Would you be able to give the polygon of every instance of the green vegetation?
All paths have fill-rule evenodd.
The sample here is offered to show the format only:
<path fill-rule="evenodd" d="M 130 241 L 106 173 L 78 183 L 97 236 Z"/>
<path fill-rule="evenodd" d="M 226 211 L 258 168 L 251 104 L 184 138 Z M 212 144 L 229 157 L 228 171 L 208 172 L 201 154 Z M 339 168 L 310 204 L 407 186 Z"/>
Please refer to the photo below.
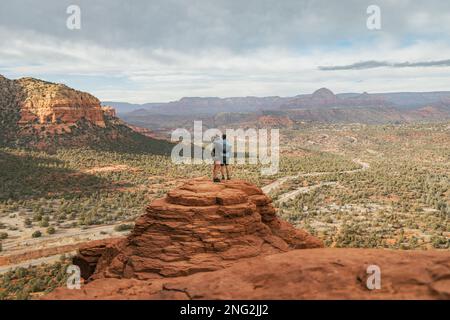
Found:
<path fill-rule="evenodd" d="M 20 88 L 12 81 L 0 76 L 0 122 L 0 146 L 5 146 L 13 143 L 16 137 L 19 130 L 17 123 L 20 118 L 20 109 L 19 105 L 20 95 Z"/>
<path fill-rule="evenodd" d="M 333 182 L 334 186 L 322 185 L 279 205 L 281 215 L 286 219 L 322 238 L 328 246 L 345 247 L 384 247 L 398 249 L 450 249 L 450 140 L 448 134 L 447 124 L 421 125 L 403 126 L 351 126 L 344 129 L 340 126 L 324 126 L 318 134 L 315 130 L 300 132 L 290 132 L 291 139 L 310 141 L 316 137 L 317 142 L 312 149 L 336 148 L 341 154 L 363 159 L 370 164 L 370 168 L 350 173 L 339 172 L 287 181 L 280 190 L 274 193 L 275 200 L 281 197 L 286 190 L 293 190 L 301 186 L 315 186 L 325 182 Z"/>
<path fill-rule="evenodd" d="M 38 238 L 42 236 L 42 235 L 41 231 L 38 230 L 34 232 L 33 231 L 32 238 Z"/>
<path fill-rule="evenodd" d="M 63 256 L 59 262 L 52 264 L 46 264 L 38 266 L 34 266 L 27 268 L 19 268 L 7 272 L 7 273 L 0 275 L 0 300 L 9 299 L 24 300 L 36 298 L 48 292 L 50 292 L 56 288 L 65 284 L 67 280 L 68 275 L 66 271 L 71 262 Z"/>
<path fill-rule="evenodd" d="M 46 231 L 49 235 L 55 234 L 56 233 L 56 229 L 53 227 L 48 227 Z"/>
<path fill-rule="evenodd" d="M 122 225 L 118 225 L 114 227 L 114 230 L 118 232 L 121 232 L 130 230 L 134 228 L 134 224 L 120 224 Z"/>

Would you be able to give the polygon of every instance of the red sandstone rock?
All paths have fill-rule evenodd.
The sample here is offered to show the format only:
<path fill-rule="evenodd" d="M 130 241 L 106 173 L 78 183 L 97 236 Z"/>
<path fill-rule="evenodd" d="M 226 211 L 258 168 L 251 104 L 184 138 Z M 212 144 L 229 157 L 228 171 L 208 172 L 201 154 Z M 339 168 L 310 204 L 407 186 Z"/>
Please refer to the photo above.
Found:
<path fill-rule="evenodd" d="M 99 279 L 87 284 L 80 290 L 57 289 L 45 297 L 45 299 L 450 299 L 450 254 L 445 251 L 403 251 L 375 249 L 345 249 L 328 248 L 297 250 L 267 256 L 257 257 L 236 263 L 227 268 L 212 272 L 203 272 L 184 277 L 145 280 L 127 279 Z M 367 267 L 374 264 L 381 268 L 381 290 L 369 290 L 366 285 L 367 277 Z"/>
<path fill-rule="evenodd" d="M 450 299 L 450 254 L 445 251 L 404 251 L 361 249 L 323 249 L 321 241 L 281 220 L 276 215 L 270 199 L 257 187 L 246 182 L 234 180 L 218 184 L 205 180 L 194 180 L 172 191 L 163 199 L 156 200 L 146 209 L 146 213 L 137 220 L 133 232 L 124 240 L 119 239 L 82 248 L 74 262 L 80 265 L 85 277 L 90 276 L 95 266 L 95 272 L 81 290 L 57 289 L 44 299 Z M 381 269 L 382 290 L 368 291 L 366 284 L 368 265 L 378 265 Z"/>
<path fill-rule="evenodd" d="M 116 111 L 116 109 L 110 106 L 103 106 L 102 109 L 103 113 L 108 116 L 114 118 L 117 116 Z"/>
<path fill-rule="evenodd" d="M 120 238 L 114 238 L 112 239 L 106 239 L 93 241 L 86 244 L 78 248 L 78 254 L 73 259 L 73 264 L 80 266 L 81 276 L 85 279 L 89 278 L 94 272 L 97 266 L 100 258 L 105 252 L 106 247 L 110 250 L 124 239 Z"/>
<path fill-rule="evenodd" d="M 146 214 L 137 219 L 134 231 L 126 240 L 105 250 L 97 265 L 93 280 L 105 277 L 149 279 L 155 278 L 183 276 L 199 272 L 218 270 L 230 265 L 238 260 L 282 252 L 297 248 L 315 248 L 323 246 L 321 242 L 307 233 L 279 220 L 269 198 L 256 186 L 242 181 L 232 180 L 217 185 L 208 180 L 195 180 L 167 193 L 165 198 L 156 200 L 146 210 Z"/>
<path fill-rule="evenodd" d="M 104 127 L 105 123 L 103 115 L 103 111 L 99 100 L 90 94 L 74 90 L 64 85 L 47 82 L 31 78 L 23 78 L 15 81 L 23 92 L 24 99 L 21 104 L 21 118 L 18 125 L 32 124 L 49 125 L 56 125 L 62 123 L 68 126 L 76 124 L 80 120 L 84 119 L 97 126 Z"/>

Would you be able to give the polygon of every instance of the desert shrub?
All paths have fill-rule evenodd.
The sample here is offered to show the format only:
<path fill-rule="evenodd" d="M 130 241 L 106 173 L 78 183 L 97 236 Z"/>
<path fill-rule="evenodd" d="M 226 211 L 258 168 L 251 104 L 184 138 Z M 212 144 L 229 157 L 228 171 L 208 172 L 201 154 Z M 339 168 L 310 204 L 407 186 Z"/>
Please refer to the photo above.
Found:
<path fill-rule="evenodd" d="M 39 224 L 40 227 L 44 227 L 44 228 L 49 226 L 49 221 L 47 220 L 42 220 Z"/>
<path fill-rule="evenodd" d="M 33 231 L 32 238 L 38 238 L 42 236 L 42 235 L 41 231 L 38 230 L 34 232 Z"/>
<path fill-rule="evenodd" d="M 31 219 L 27 218 L 26 218 L 24 222 L 24 226 L 28 228 L 31 227 L 32 227 L 32 223 Z"/>
<path fill-rule="evenodd" d="M 7 299 L 24 300 L 37 297 L 31 294 L 50 292 L 57 287 L 64 285 L 67 280 L 68 275 L 66 272 L 68 265 L 72 263 L 70 259 L 68 259 L 64 256 L 60 261 L 49 265 L 45 264 L 37 266 L 31 266 L 27 268 L 17 268 L 16 270 L 12 270 L 0 275 L 0 300 Z"/>
<path fill-rule="evenodd" d="M 132 224 L 120 224 L 122 225 L 118 225 L 114 227 L 114 230 L 118 232 L 121 232 L 133 229 L 134 227 L 134 225 Z"/>

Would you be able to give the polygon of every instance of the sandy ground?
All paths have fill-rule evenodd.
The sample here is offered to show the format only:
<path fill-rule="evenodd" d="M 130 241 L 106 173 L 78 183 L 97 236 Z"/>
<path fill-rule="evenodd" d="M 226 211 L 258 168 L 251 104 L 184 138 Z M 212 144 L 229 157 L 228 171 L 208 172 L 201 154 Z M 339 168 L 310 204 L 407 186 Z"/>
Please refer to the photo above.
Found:
<path fill-rule="evenodd" d="M 310 186 L 305 187 L 301 187 L 295 190 L 286 193 L 280 196 L 276 201 L 277 203 L 281 204 L 293 199 L 300 194 L 305 193 L 307 193 L 314 189 L 321 188 L 319 187 L 326 186 L 335 185 L 338 183 L 334 182 L 323 182 L 318 184 Z"/>
<path fill-rule="evenodd" d="M 119 236 L 124 233 L 113 230 L 115 226 L 126 223 L 125 221 L 110 225 L 91 226 L 84 229 L 78 227 L 65 229 L 63 228 L 57 228 L 57 232 L 55 234 L 51 235 L 46 234 L 45 229 L 40 227 L 25 228 L 23 222 L 26 217 L 20 217 L 18 214 L 10 215 L 0 218 L 0 222 L 10 226 L 14 226 L 18 228 L 18 230 L 4 230 L 10 234 L 8 238 L 2 241 L 3 250 L 0 254 L 0 257 L 3 256 L 34 250 L 83 242 L 102 239 L 114 236 Z M 38 230 L 42 231 L 43 236 L 38 238 L 32 238 L 32 233 Z"/>

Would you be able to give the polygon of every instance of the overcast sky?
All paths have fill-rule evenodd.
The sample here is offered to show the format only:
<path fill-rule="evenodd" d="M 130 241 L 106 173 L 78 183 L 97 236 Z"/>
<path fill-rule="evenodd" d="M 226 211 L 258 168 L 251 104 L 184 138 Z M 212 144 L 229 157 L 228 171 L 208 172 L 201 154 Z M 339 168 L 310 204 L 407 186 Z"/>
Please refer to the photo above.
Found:
<path fill-rule="evenodd" d="M 138 103 L 176 100 L 184 96 L 292 96 L 303 93 L 309 93 L 320 87 L 327 87 L 336 92 L 373 92 L 450 90 L 450 0 L 339 0 L 84 0 L 1 0 L 0 5 L 0 74 L 12 78 L 31 76 L 62 83 L 92 93 L 103 100 L 125 101 Z M 81 30 L 69 30 L 66 26 L 67 6 L 77 4 L 81 9 Z M 381 8 L 381 30 L 367 30 L 367 7 L 373 3 Z"/>

